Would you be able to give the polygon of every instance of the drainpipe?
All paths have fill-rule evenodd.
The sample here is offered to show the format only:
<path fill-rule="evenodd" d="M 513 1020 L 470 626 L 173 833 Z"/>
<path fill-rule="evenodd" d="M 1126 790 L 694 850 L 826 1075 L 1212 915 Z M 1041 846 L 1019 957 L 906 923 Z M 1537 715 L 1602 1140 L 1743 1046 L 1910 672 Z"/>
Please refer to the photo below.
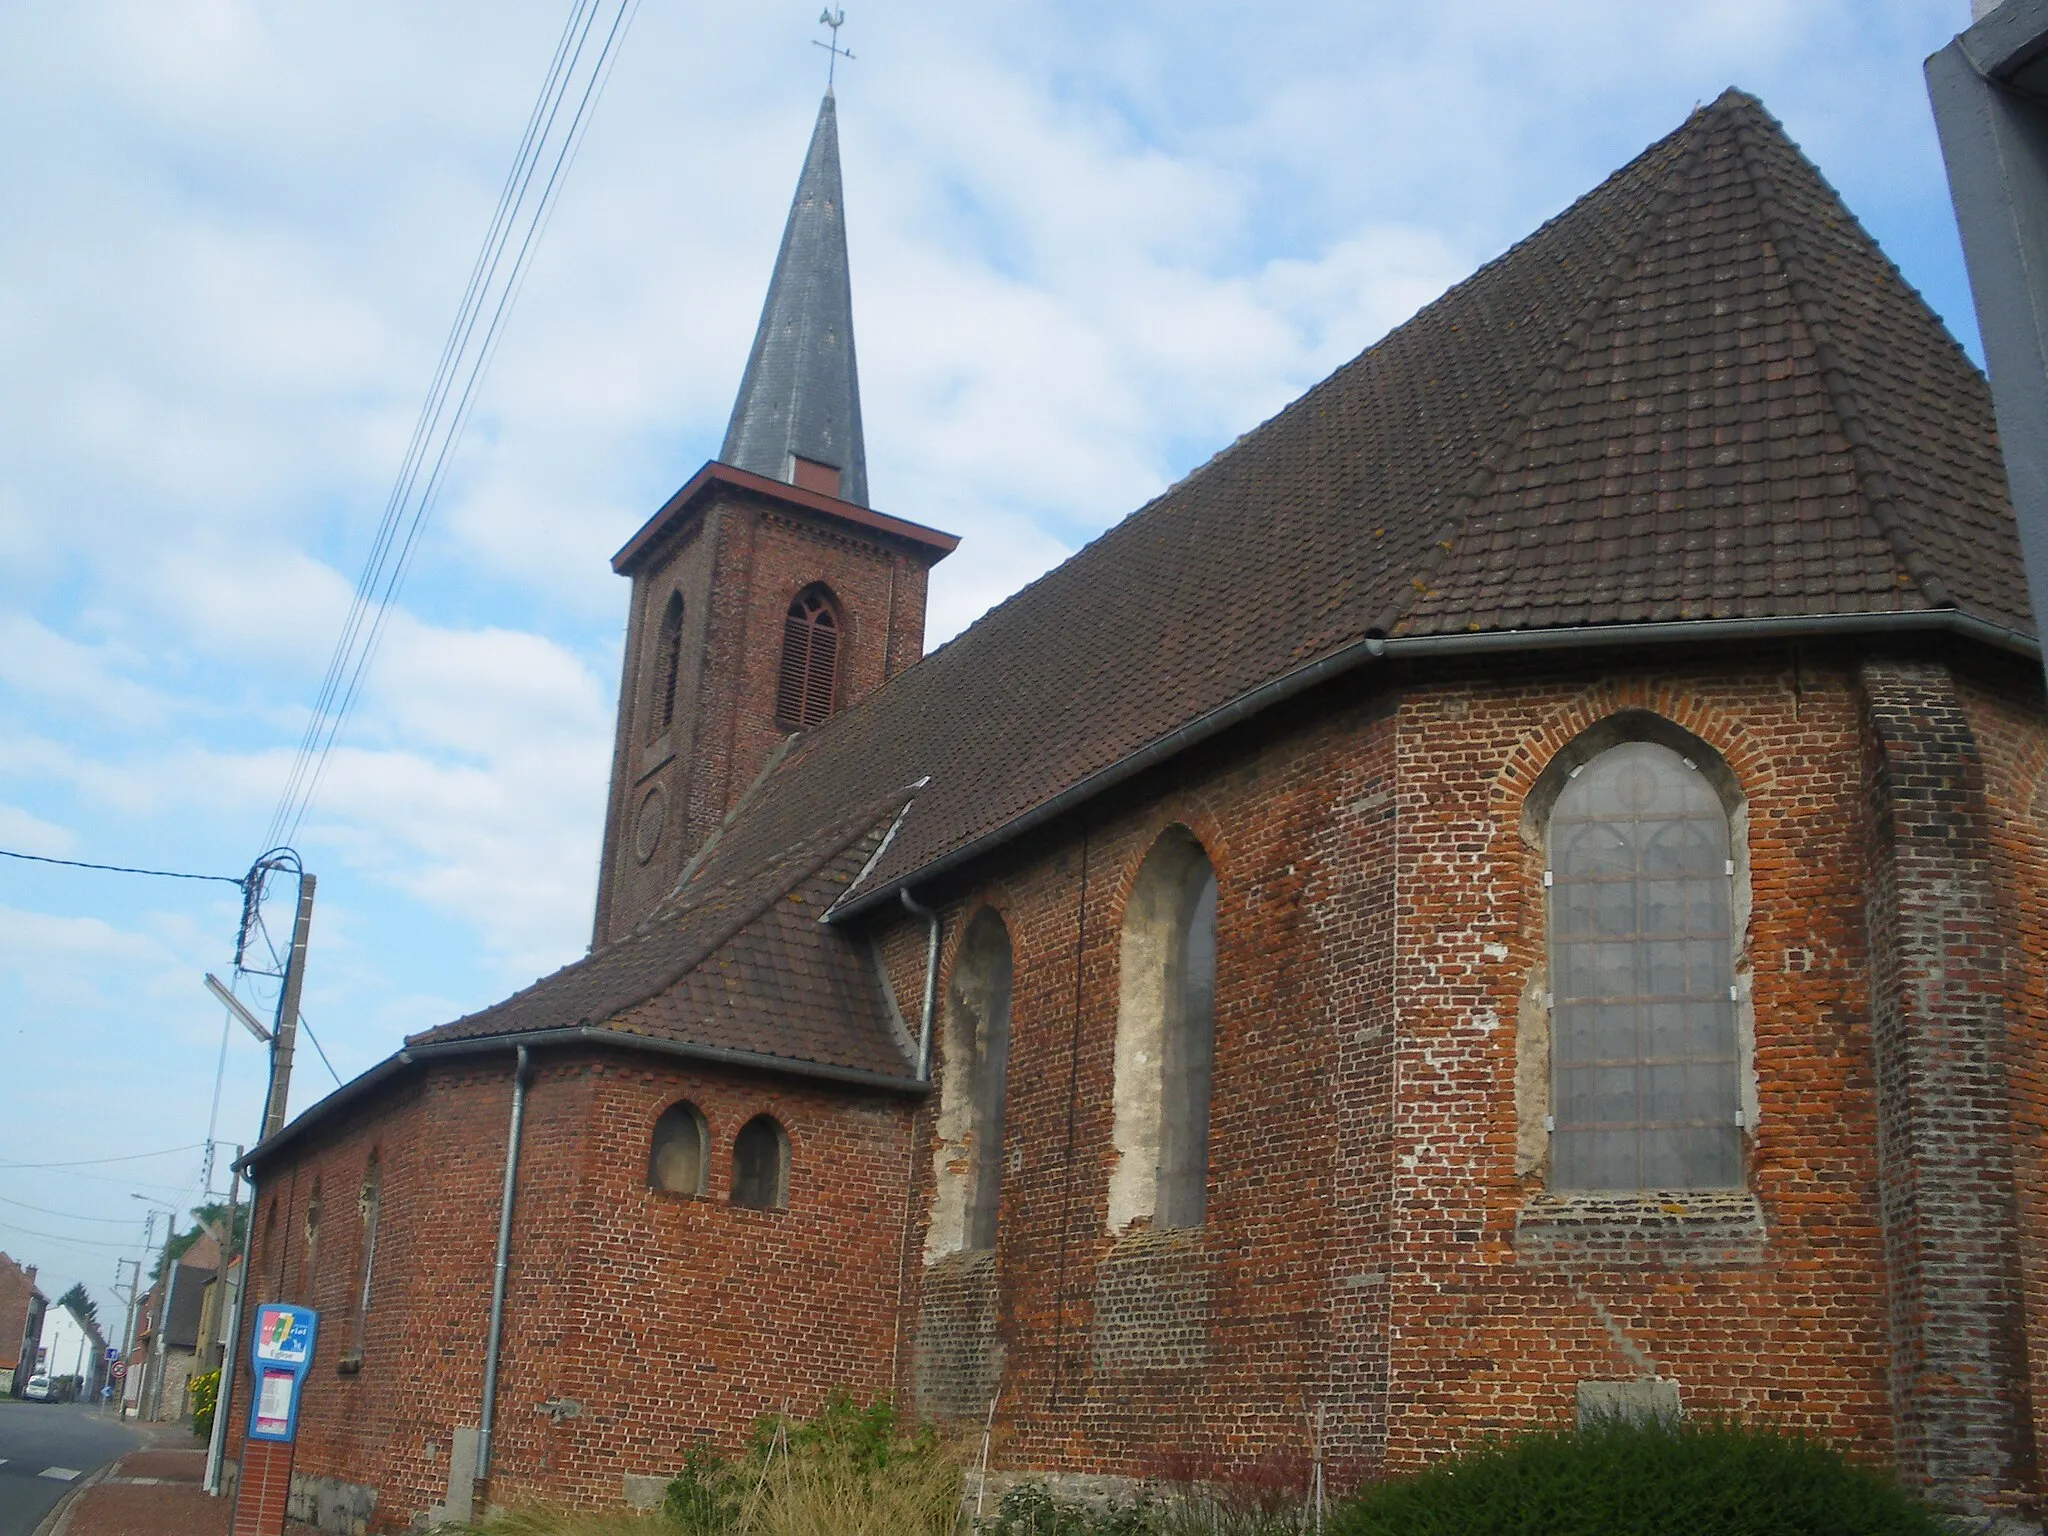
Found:
<path fill-rule="evenodd" d="M 917 1076 L 919 1081 L 929 1083 L 931 1074 L 932 1042 L 941 936 L 941 920 L 938 913 L 921 905 L 906 886 L 899 891 L 900 902 L 911 915 L 923 918 L 928 926 L 927 961 L 921 1013 Z"/>
<path fill-rule="evenodd" d="M 503 1181 L 488 1332 L 476 1465 L 472 1481 L 481 1481 L 489 1475 L 493 1426 L 517 1164 L 519 1155 L 526 1094 L 529 1057 L 526 1045 L 517 1048 L 509 1133 Z"/>

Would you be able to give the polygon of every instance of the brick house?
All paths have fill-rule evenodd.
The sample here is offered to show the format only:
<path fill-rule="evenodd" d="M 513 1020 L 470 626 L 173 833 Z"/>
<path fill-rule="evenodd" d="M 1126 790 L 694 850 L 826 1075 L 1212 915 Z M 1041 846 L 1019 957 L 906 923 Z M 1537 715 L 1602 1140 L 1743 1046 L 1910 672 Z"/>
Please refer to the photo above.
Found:
<path fill-rule="evenodd" d="M 39 1345 L 48 1301 L 36 1286 L 37 1266 L 22 1266 L 0 1252 L 0 1396 L 21 1397 L 29 1379 L 37 1369 Z"/>
<path fill-rule="evenodd" d="M 647 1491 L 700 1439 L 731 1447 L 758 1414 L 892 1392 L 928 1418 L 995 1424 L 999 1466 L 1105 1478 L 1307 1461 L 1316 1424 L 1335 1481 L 1410 1467 L 1484 1432 L 1569 1422 L 1587 1408 L 1763 1414 L 1824 1433 L 1972 1512 L 2031 1507 L 2048 1374 L 2048 741 L 2040 661 L 1983 378 L 1758 102 L 1732 91 L 1298 401 L 922 660 L 925 575 L 955 541 L 867 507 L 832 101 L 821 112 L 725 448 L 614 559 L 632 594 L 594 940 L 589 956 L 492 1008 L 422 1034 L 257 1148 L 252 1295 L 317 1305 L 325 1322 L 291 1472 L 298 1511 L 337 1530 L 542 1498 L 596 1504 Z"/>

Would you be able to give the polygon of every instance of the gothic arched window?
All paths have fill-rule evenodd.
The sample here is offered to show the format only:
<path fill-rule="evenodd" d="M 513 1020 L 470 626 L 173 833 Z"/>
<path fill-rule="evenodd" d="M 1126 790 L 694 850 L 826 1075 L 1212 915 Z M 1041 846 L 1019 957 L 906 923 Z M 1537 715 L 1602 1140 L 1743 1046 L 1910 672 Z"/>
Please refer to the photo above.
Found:
<path fill-rule="evenodd" d="M 361 1228 L 359 1247 L 358 1278 L 349 1335 L 341 1365 L 343 1369 L 359 1368 L 364 1351 L 374 1271 L 378 1220 L 381 1202 L 381 1169 L 379 1152 L 373 1150 L 368 1160 L 359 1205 Z"/>
<path fill-rule="evenodd" d="M 945 1011 L 943 1068 L 935 1154 L 934 1203 L 926 1253 L 932 1260 L 958 1250 L 986 1251 L 995 1247 L 1001 1185 L 1007 1065 L 1010 1048 L 1011 941 L 1000 914 L 985 907 L 968 924 L 953 964 Z"/>
<path fill-rule="evenodd" d="M 688 1195 L 704 1194 L 708 1159 L 708 1134 L 702 1115 L 688 1102 L 680 1102 L 670 1106 L 658 1117 L 651 1137 L 647 1181 L 650 1189 Z"/>
<path fill-rule="evenodd" d="M 823 723 L 833 712 L 842 623 L 832 593 L 820 582 L 804 589 L 792 602 L 786 614 L 776 707 L 777 721 L 790 729 L 807 729 Z"/>
<path fill-rule="evenodd" d="M 657 636 L 647 738 L 650 742 L 657 740 L 671 728 L 674 715 L 676 690 L 680 668 L 683 628 L 684 604 L 680 593 L 670 593 Z"/>
<path fill-rule="evenodd" d="M 783 1128 L 771 1115 L 758 1115 L 743 1127 L 734 1141 L 731 1197 L 732 1205 L 756 1209 L 779 1209 L 787 1202 L 788 1140 Z"/>
<path fill-rule="evenodd" d="M 1731 1188 L 1741 1181 L 1730 819 L 1718 792 L 1687 758 L 1657 742 L 1632 739 L 1575 766 L 1550 809 L 1546 831 L 1552 1009 L 1551 1187 L 1573 1191 Z"/>
<path fill-rule="evenodd" d="M 1216 973 L 1217 880 L 1206 853 L 1186 828 L 1172 827 L 1155 842 L 1138 871 L 1124 916 L 1114 1096 L 1116 1167 L 1110 1186 L 1110 1225 L 1115 1231 L 1144 1216 L 1160 1228 L 1198 1226 L 1205 1220 Z"/>

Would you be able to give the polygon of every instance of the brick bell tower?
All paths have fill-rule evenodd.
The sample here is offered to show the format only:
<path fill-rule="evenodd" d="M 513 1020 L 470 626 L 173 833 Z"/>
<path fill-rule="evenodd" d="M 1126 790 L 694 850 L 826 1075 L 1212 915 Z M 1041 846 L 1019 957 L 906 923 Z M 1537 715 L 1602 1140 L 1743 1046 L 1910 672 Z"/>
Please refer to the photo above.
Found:
<path fill-rule="evenodd" d="M 721 455 L 694 475 L 613 558 L 614 569 L 632 582 L 593 945 L 620 939 L 674 888 L 685 865 L 789 737 L 855 705 L 922 655 L 928 572 L 959 540 L 869 508 L 833 94 L 828 89 L 819 112 Z"/>

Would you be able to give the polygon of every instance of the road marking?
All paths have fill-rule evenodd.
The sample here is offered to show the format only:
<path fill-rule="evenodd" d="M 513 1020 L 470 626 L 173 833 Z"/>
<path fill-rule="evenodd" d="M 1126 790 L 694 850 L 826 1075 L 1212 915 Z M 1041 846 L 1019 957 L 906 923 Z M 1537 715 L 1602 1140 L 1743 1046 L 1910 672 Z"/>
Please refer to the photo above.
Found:
<path fill-rule="evenodd" d="M 42 1470 L 38 1475 L 44 1478 L 68 1482 L 73 1480 L 82 1475 L 81 1470 L 50 1466 Z"/>

